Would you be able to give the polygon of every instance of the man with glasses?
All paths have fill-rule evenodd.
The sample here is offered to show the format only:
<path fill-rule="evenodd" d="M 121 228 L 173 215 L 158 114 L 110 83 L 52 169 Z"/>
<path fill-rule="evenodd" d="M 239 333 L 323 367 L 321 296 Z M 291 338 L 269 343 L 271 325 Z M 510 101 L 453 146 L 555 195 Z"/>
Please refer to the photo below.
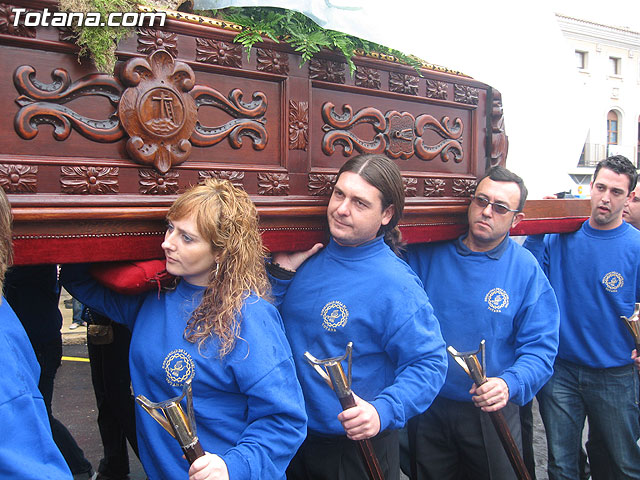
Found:
<path fill-rule="evenodd" d="M 555 295 L 547 279 L 533 256 L 509 237 L 509 230 L 522 220 L 527 191 L 521 178 L 504 168 L 497 165 L 480 178 L 468 210 L 469 232 L 452 242 L 410 245 L 405 259 L 421 279 L 432 304 L 446 343 L 461 352 L 477 350 L 482 340 L 486 342 L 486 374 L 488 381 L 481 386 L 474 385 L 464 370 L 450 358 L 445 384 L 430 408 L 410 422 L 409 433 L 413 479 L 459 479 L 463 478 L 504 479 L 516 478 L 510 463 L 487 413 L 502 410 L 516 442 L 520 443 L 520 426 L 518 406 L 528 403 L 551 375 L 558 342 L 559 313 Z"/>
<path fill-rule="evenodd" d="M 525 244 L 538 258 L 556 293 L 561 312 L 559 348 L 553 376 L 538 395 L 541 416 L 545 425 L 549 450 L 549 479 L 578 478 L 578 462 L 585 416 L 592 432 L 597 434 L 595 443 L 591 434 L 587 448 L 594 478 L 640 479 L 640 424 L 638 420 L 638 376 L 633 367 L 632 352 L 634 343 L 619 316 L 631 317 L 636 302 L 640 301 L 640 232 L 622 220 L 624 207 L 634 200 L 637 177 L 635 166 L 623 155 L 607 157 L 597 165 L 591 184 L 591 215 L 577 232 L 529 237 Z"/>

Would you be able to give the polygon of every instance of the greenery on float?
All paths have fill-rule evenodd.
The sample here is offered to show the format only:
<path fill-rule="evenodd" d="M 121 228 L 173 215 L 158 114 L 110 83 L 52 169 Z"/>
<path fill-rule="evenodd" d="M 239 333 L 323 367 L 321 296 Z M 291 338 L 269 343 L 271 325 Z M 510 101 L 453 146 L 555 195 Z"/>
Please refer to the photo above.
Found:
<path fill-rule="evenodd" d="M 79 57 L 88 56 L 94 64 L 98 71 L 113 74 L 116 62 L 116 49 L 119 42 L 133 31 L 130 27 L 94 26 L 80 26 L 76 25 L 72 27 L 76 37 L 76 43 L 80 48 Z M 135 12 L 140 1 L 124 0 L 60 0 L 59 7 L 61 11 L 86 13 L 91 12 L 98 12 L 104 20 L 111 13 Z"/>
<path fill-rule="evenodd" d="M 340 52 L 344 56 L 352 74 L 356 70 L 352 58 L 357 53 L 371 54 L 373 52 L 391 55 L 401 62 L 412 66 L 419 72 L 422 61 L 416 57 L 408 55 L 398 51 L 342 32 L 322 28 L 308 17 L 296 11 L 273 7 L 233 7 L 214 11 L 202 12 L 202 14 L 219 18 L 242 26 L 243 30 L 233 39 L 244 46 L 249 57 L 252 45 L 267 37 L 276 42 L 283 42 L 288 44 L 301 55 L 302 65 L 324 48 Z"/>
<path fill-rule="evenodd" d="M 264 41 L 265 37 L 277 42 L 285 42 L 301 55 L 301 66 L 324 48 L 339 52 L 344 56 L 352 74 L 356 70 L 352 59 L 354 55 L 376 53 L 390 55 L 400 62 L 412 66 L 419 72 L 423 62 L 418 58 L 366 40 L 337 31 L 323 28 L 301 13 L 295 11 L 273 7 L 232 7 L 218 10 L 198 11 L 193 13 L 220 19 L 243 26 L 242 30 L 233 40 L 242 44 L 249 57 L 252 45 Z M 91 26 L 77 26 L 72 27 L 76 36 L 76 43 L 80 48 L 79 57 L 88 56 L 99 71 L 113 74 L 116 62 L 116 49 L 119 41 L 135 31 L 129 27 Z M 108 18 L 110 13 L 136 12 L 140 3 L 148 4 L 158 9 L 176 9 L 181 0 L 100 0 L 60 0 L 59 7 L 61 11 L 74 12 L 99 12 L 102 18 Z"/>

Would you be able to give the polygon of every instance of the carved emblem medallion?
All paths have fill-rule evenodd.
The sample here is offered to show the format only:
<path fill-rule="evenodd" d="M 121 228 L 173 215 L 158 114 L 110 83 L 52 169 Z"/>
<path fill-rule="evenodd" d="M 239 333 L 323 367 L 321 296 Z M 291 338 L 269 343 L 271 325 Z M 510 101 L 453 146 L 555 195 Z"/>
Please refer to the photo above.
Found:
<path fill-rule="evenodd" d="M 191 68 L 183 62 L 176 62 L 166 50 L 155 50 L 147 59 L 135 58 L 128 61 L 121 76 L 124 83 L 131 86 L 123 93 L 119 107 L 119 117 L 124 128 L 130 137 L 127 143 L 127 151 L 133 160 L 144 165 L 152 165 L 163 174 L 174 166 L 182 163 L 189 157 L 192 147 L 189 139 L 194 130 L 197 112 L 195 101 L 188 93 L 194 86 L 195 76 Z"/>

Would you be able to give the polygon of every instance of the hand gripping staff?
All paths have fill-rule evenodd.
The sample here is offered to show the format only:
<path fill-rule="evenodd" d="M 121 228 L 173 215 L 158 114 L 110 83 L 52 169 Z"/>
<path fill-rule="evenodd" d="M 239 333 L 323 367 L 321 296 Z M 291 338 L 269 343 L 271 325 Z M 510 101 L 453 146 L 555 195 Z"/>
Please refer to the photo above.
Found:
<path fill-rule="evenodd" d="M 623 316 L 620 317 L 624 322 L 634 339 L 636 352 L 640 357 L 640 303 L 636 303 L 633 314 L 630 318 Z M 640 371 L 638 373 L 640 376 Z"/>
<path fill-rule="evenodd" d="M 193 406 L 191 380 L 188 380 L 183 386 L 183 390 L 180 396 L 160 402 L 152 402 L 142 395 L 136 396 L 136 401 L 170 434 L 178 441 L 190 465 L 198 458 L 204 455 L 204 451 L 197 437 Z M 180 403 L 186 395 L 187 401 L 187 407 L 188 417 L 185 413 Z M 158 411 L 162 411 L 161 415 Z"/>
<path fill-rule="evenodd" d="M 500 410 L 492 412 L 488 412 L 490 418 L 497 432 L 499 438 L 511 464 L 519 480 L 531 480 L 530 476 L 517 446 L 509 429 L 503 414 Z M 481 342 L 478 350 L 474 352 L 457 352 L 454 347 L 448 346 L 447 351 L 472 379 L 477 386 L 484 384 L 487 380 L 485 373 L 485 342 L 484 338 Z M 482 364 L 481 366 L 476 355 L 480 352 L 482 359 Z"/>
<path fill-rule="evenodd" d="M 345 410 L 357 406 L 351 388 L 352 342 L 348 342 L 344 356 L 320 360 L 316 358 L 308 352 L 304 353 L 305 358 L 335 392 L 344 411 Z M 360 453 L 365 464 L 370 480 L 385 480 L 377 458 L 369 439 L 357 441 Z M 348 366 L 348 375 L 346 378 L 341 362 L 347 358 Z"/>

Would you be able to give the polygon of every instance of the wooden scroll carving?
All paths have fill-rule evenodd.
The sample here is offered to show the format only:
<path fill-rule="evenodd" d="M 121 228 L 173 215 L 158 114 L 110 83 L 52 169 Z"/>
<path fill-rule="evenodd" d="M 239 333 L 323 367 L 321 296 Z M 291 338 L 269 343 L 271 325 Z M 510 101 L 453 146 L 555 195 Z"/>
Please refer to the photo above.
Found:
<path fill-rule="evenodd" d="M 492 93 L 492 101 L 491 120 L 492 126 L 491 143 L 490 160 L 491 166 L 504 165 L 506 160 L 509 145 L 508 138 L 505 132 L 504 118 L 503 111 L 501 93 L 493 88 Z"/>
<path fill-rule="evenodd" d="M 309 139 L 309 106 L 308 102 L 291 100 L 289 102 L 289 149 L 292 150 L 296 149 L 307 150 Z"/>
<path fill-rule="evenodd" d="M 247 137 L 251 139 L 255 150 L 265 149 L 268 139 L 267 131 L 264 125 L 266 121 L 264 117 L 267 109 L 267 98 L 263 92 L 254 92 L 252 100 L 249 104 L 242 101 L 243 93 L 241 89 L 235 89 L 230 92 L 228 100 L 217 90 L 205 85 L 197 85 L 192 92 L 192 96 L 198 109 L 204 106 L 211 106 L 222 110 L 235 118 L 221 126 L 212 127 L 204 126 L 197 122 L 191 140 L 194 145 L 201 147 L 213 146 L 228 137 L 230 143 L 233 148 L 240 148 L 242 144 L 242 137 Z"/>
<path fill-rule="evenodd" d="M 333 155 L 336 145 L 343 146 L 343 155 L 348 156 L 355 150 L 361 153 L 384 153 L 392 158 L 407 159 L 415 155 L 422 160 L 429 161 L 439 156 L 445 162 L 452 160 L 459 164 L 463 159 L 463 148 L 461 143 L 464 127 L 462 120 L 456 117 L 451 126 L 449 117 L 445 116 L 439 121 L 430 115 L 424 114 L 415 117 L 407 112 L 389 111 L 385 114 L 372 107 L 366 107 L 354 113 L 352 107 L 347 104 L 343 105 L 343 114 L 336 113 L 334 103 L 326 102 L 322 108 L 322 114 L 325 124 L 322 128 L 325 133 L 322 139 L 322 150 L 327 155 Z M 353 126 L 364 123 L 369 124 L 374 128 L 374 136 L 372 140 L 361 139 L 352 130 Z M 434 132 L 443 139 L 434 145 L 427 145 L 422 137 L 427 129 Z"/>
<path fill-rule="evenodd" d="M 109 143 L 118 141 L 125 135 L 115 110 L 108 118 L 100 120 L 88 118 L 64 105 L 78 98 L 88 96 L 104 96 L 116 108 L 123 88 L 117 79 L 109 75 L 101 74 L 90 74 L 73 83 L 68 72 L 63 69 L 55 69 L 51 74 L 52 82 L 47 84 L 37 80 L 35 67 L 24 65 L 16 69 L 13 76 L 14 85 L 20 95 L 15 101 L 21 107 L 14 119 L 15 130 L 23 138 L 29 140 L 35 137 L 41 124 L 53 125 L 53 137 L 60 141 L 67 139 L 73 129 L 88 139 L 98 142 Z"/>
<path fill-rule="evenodd" d="M 159 48 L 147 58 L 133 58 L 125 64 L 121 76 L 124 83 L 130 86 L 123 94 L 119 106 L 119 115 L 123 126 L 130 137 L 126 145 L 127 151 L 133 160 L 143 165 L 152 165 L 163 174 L 171 168 L 184 162 L 190 155 L 192 146 L 189 139 L 194 129 L 197 119 L 196 103 L 189 93 L 195 83 L 195 73 L 185 62 L 176 62 L 168 51 Z"/>

